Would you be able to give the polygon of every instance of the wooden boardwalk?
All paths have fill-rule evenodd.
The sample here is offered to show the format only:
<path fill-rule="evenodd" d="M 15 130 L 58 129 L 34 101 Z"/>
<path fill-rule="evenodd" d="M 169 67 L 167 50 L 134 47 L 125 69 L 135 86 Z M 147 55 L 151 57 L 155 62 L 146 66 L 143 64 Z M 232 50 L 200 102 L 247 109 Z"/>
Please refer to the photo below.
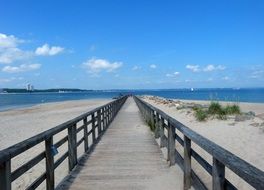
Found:
<path fill-rule="evenodd" d="M 102 190 L 106 189 L 110 189 L 114 190 L 119 189 L 129 189 L 134 190 L 141 189 L 169 189 L 183 189 L 183 173 L 178 166 L 169 167 L 154 137 L 149 128 L 145 123 L 133 98 L 128 98 L 118 114 L 105 133 L 90 156 L 79 164 L 75 170 L 70 175 L 67 180 L 62 183 L 58 189 L 86 190 L 87 189 L 98 189 Z"/>

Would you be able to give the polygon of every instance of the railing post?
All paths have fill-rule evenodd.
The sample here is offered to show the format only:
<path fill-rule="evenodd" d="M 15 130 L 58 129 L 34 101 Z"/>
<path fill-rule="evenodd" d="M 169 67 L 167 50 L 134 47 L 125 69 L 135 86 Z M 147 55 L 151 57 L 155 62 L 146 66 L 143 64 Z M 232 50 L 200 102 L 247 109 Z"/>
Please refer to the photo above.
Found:
<path fill-rule="evenodd" d="M 98 137 L 101 133 L 101 128 L 102 130 L 101 123 L 101 109 L 99 109 L 97 113 L 97 117 L 98 131 Z M 103 109 L 102 108 L 102 110 L 103 110 Z"/>
<path fill-rule="evenodd" d="M 155 138 L 159 138 L 160 136 L 160 131 L 159 133 L 160 128 L 159 125 L 160 121 L 159 123 L 160 118 L 159 120 L 159 115 L 156 111 L 155 119 L 155 123 L 154 121 L 155 125 L 155 131 L 154 135 L 155 133 Z"/>
<path fill-rule="evenodd" d="M 160 148 L 162 148 L 166 146 L 166 142 L 165 137 L 166 139 L 164 132 L 164 124 L 165 126 L 164 122 L 164 118 L 161 117 L 160 122 L 159 120 L 160 126 L 160 132 L 159 130 L 160 134 Z"/>
<path fill-rule="evenodd" d="M 191 141 L 188 137 L 184 135 L 184 190 L 187 190 L 191 188 Z"/>
<path fill-rule="evenodd" d="M 46 140 L 45 141 L 45 147 L 46 163 L 46 189 L 49 190 L 54 190 L 54 157 L 52 153 L 53 139 L 53 137 L 51 137 Z"/>
<path fill-rule="evenodd" d="M 69 127 L 68 130 L 68 142 L 69 156 L 68 161 L 69 159 L 69 171 L 70 171 L 74 168 L 77 163 L 77 146 L 76 148 L 77 141 L 76 137 L 77 133 L 76 135 L 77 128 L 75 123 L 74 125 Z"/>
<path fill-rule="evenodd" d="M 92 143 L 94 144 L 96 140 L 95 131 L 95 116 L 93 112 L 91 118 L 92 116 L 91 120 L 92 118 Z M 99 122 L 100 122 L 98 113 L 97 111 L 98 124 L 99 126 Z"/>
<path fill-rule="evenodd" d="M 169 121 L 168 122 L 168 157 L 170 162 L 170 166 L 174 165 L 176 163 L 175 152 L 175 127 L 171 125 Z"/>
<path fill-rule="evenodd" d="M 215 158 L 213 156 L 213 166 L 212 170 L 213 184 L 213 190 L 222 190 L 224 189 L 225 175 L 225 165 L 219 161 Z"/>
<path fill-rule="evenodd" d="M 106 108 L 104 107 L 102 111 L 103 112 L 102 116 L 103 114 L 103 128 L 107 127 L 106 126 Z"/>
<path fill-rule="evenodd" d="M 85 117 L 83 121 L 84 125 L 84 151 L 87 152 L 89 148 L 88 139 L 88 131 L 87 126 L 88 128 L 87 121 L 87 117 Z"/>
<path fill-rule="evenodd" d="M 11 190 L 11 160 L 7 160 L 9 161 L 6 161 L 0 164 L 0 190 Z"/>

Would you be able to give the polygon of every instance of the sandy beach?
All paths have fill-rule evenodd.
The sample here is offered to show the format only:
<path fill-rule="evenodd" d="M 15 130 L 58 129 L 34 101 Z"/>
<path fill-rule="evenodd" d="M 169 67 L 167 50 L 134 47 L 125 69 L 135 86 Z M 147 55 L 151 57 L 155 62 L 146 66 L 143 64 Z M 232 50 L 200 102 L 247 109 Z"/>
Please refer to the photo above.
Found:
<path fill-rule="evenodd" d="M 206 121 L 202 122 L 196 120 L 193 110 L 188 108 L 180 109 L 176 107 L 186 104 L 196 104 L 207 105 L 211 102 L 205 101 L 175 100 L 167 100 L 159 97 L 145 96 L 142 98 L 147 102 L 166 112 L 167 114 L 176 119 L 188 127 L 212 141 L 258 168 L 264 171 L 264 153 L 263 149 L 264 145 L 264 104 L 260 103 L 238 103 L 242 112 L 254 112 L 255 116 L 249 119 L 242 121 L 236 121 L 235 116 L 230 116 L 225 120 L 213 119 L 211 118 Z M 254 189 L 232 172 L 227 169 L 226 176 L 238 189 Z M 211 177 L 192 159 L 193 168 L 204 181 L 209 189 L 211 189 Z M 212 158 L 209 154 L 193 143 L 192 142 L 192 147 L 200 153 L 208 162 L 212 164 Z M 183 154 L 183 149 L 178 145 L 175 147 Z M 220 102 L 221 105 L 231 104 L 233 102 Z"/>
<path fill-rule="evenodd" d="M 112 99 L 93 99 L 91 100 L 82 100 L 40 104 L 30 107 L 0 112 L 1 123 L 0 124 L 0 148 L 1 150 L 24 140 L 40 133 L 78 116 L 92 109 L 107 103 Z M 45 161 L 43 160 L 38 164 L 12 183 L 12 189 L 24 189 L 45 171 Z M 41 143 L 12 159 L 12 171 L 44 150 L 44 143 Z M 55 171 L 55 183 L 57 184 L 68 173 L 68 160 L 66 159 Z M 55 156 L 55 160 L 67 150 L 67 142 L 61 147 L 59 149 L 59 154 Z M 54 142 L 67 135 L 65 130 L 54 137 Z M 81 154 L 83 150 L 78 148 L 78 152 Z M 43 183 L 39 189 L 45 189 Z"/>

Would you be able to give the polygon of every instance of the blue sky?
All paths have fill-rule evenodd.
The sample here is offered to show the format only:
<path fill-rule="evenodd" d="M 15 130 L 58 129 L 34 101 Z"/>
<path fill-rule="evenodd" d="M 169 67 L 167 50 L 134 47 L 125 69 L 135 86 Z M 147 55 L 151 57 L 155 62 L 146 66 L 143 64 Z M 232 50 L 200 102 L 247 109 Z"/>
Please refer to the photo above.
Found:
<path fill-rule="evenodd" d="M 84 1 L 53 1 L 49 0 L 43 1 L 26 0 L 26 1 L 1 0 L 0 13 L 0 87 L 24 88 L 27 83 L 31 83 L 37 88 L 56 88 L 60 87 L 92 89 L 113 89 L 144 88 L 151 89 L 155 88 L 226 87 L 264 87 L 264 1 L 245 0 L 171 1 L 110 0 Z"/>

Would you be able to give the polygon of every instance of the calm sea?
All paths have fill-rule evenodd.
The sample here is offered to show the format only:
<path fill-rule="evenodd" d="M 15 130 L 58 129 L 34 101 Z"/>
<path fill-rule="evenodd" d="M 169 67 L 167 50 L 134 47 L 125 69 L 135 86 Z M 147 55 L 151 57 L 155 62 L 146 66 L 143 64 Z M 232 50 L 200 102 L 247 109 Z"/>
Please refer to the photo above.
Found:
<path fill-rule="evenodd" d="M 121 93 L 125 94 L 129 93 L 137 95 L 153 95 L 168 98 L 196 100 L 219 100 L 224 101 L 243 102 L 247 102 L 264 103 L 264 88 L 258 88 L 254 89 L 194 89 L 193 91 L 189 89 L 183 89 L 161 90 L 123 90 L 101 91 L 78 92 L 70 93 L 42 93 L 20 94 L 0 94 L 0 111 L 11 109 L 23 107 L 30 106 L 43 103 L 52 102 L 56 102 L 70 100 L 95 99 L 94 98 L 100 99 L 117 97 Z"/>

